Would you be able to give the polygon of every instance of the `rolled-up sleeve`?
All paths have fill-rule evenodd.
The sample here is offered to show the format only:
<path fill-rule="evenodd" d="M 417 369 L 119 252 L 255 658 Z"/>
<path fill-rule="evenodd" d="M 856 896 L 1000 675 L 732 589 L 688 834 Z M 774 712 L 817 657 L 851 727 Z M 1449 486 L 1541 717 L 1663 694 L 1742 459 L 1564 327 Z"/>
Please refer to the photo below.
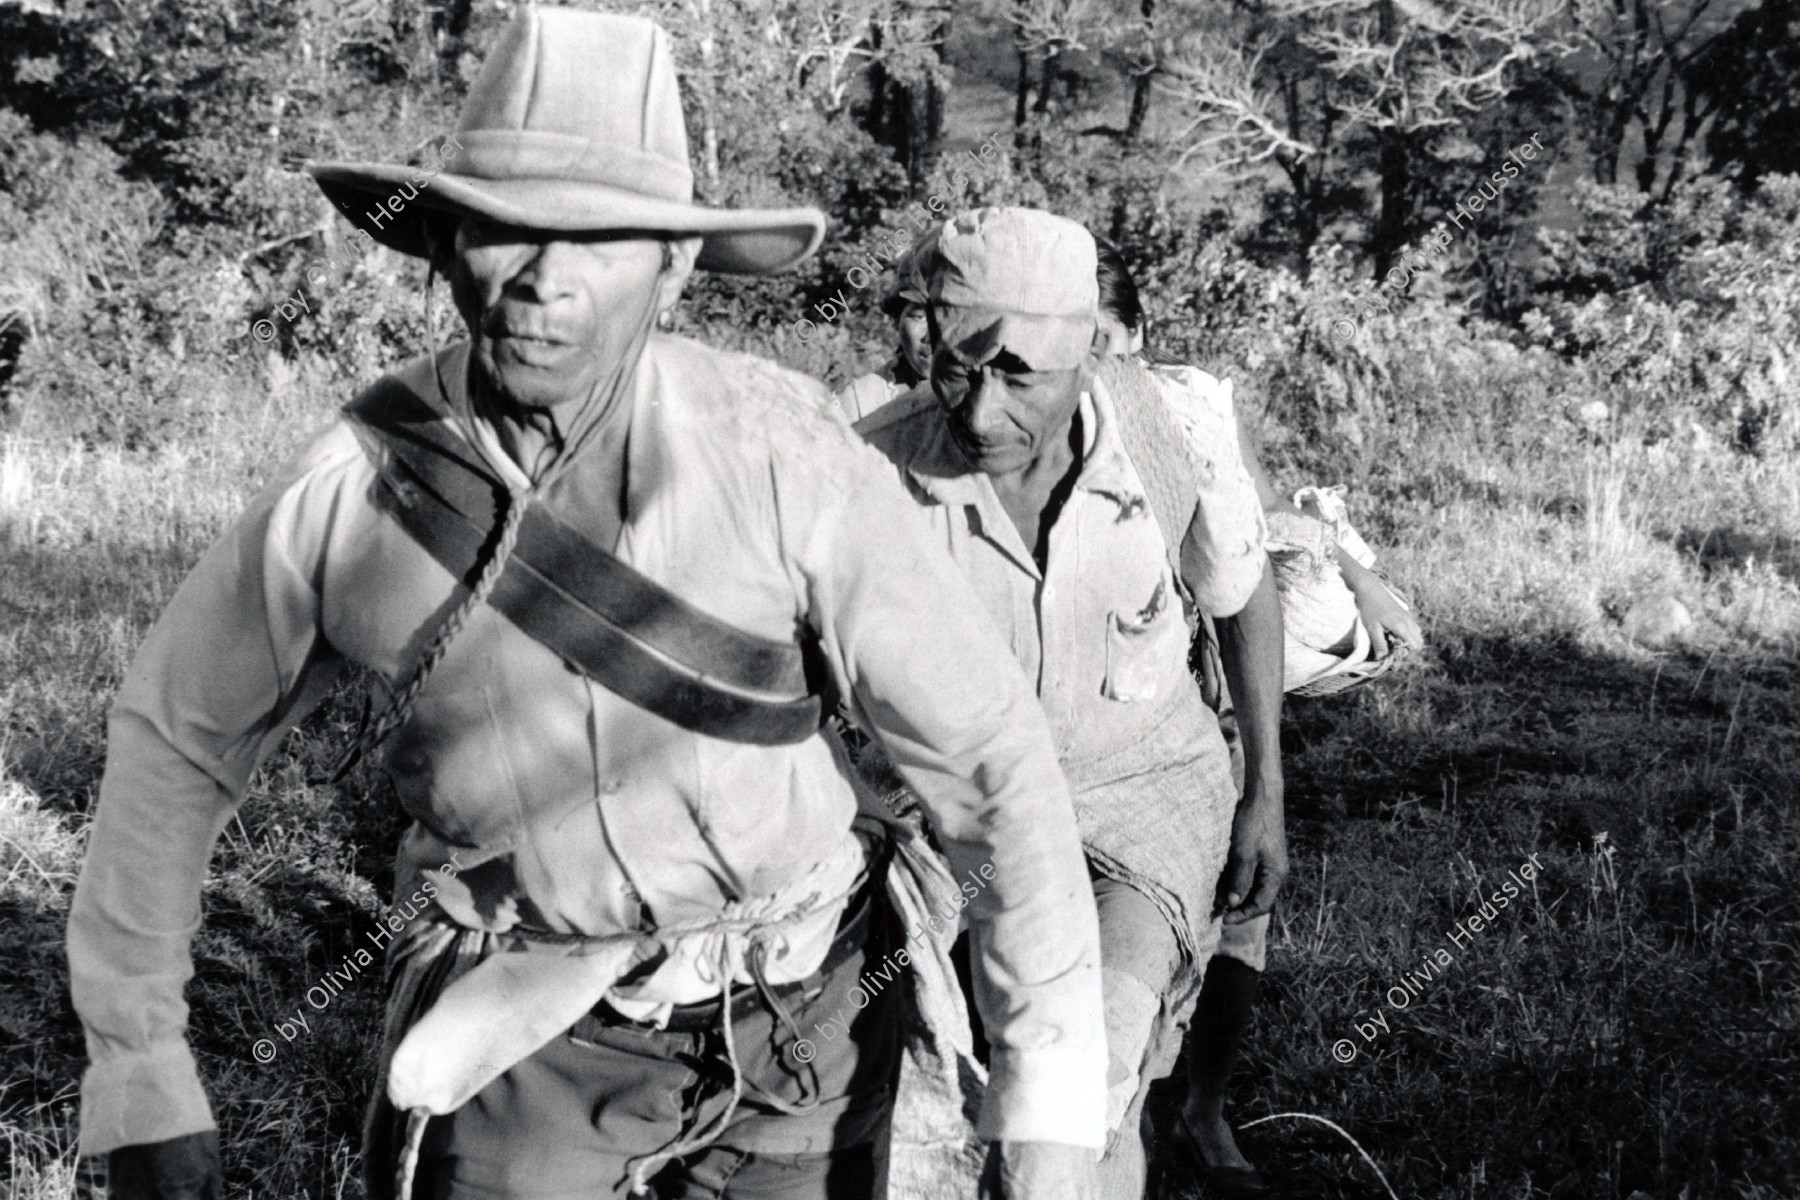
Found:
<path fill-rule="evenodd" d="M 97 1154 L 210 1129 L 215 1124 L 186 1039 L 185 985 L 193 973 L 189 944 L 200 922 L 200 893 L 212 848 L 239 801 L 258 762 L 329 689 L 337 663 L 319 636 L 316 549 L 322 539 L 309 531 L 311 483 L 356 448 L 348 434 L 334 430 L 291 463 L 198 563 L 150 633 L 129 669 L 109 716 L 106 767 L 67 930 L 72 999 L 85 1028 L 90 1064 L 82 1084 L 80 1152 Z"/>
<path fill-rule="evenodd" d="M 1155 371 L 1164 400 L 1182 432 L 1198 487 L 1197 510 L 1181 547 L 1182 576 L 1199 608 L 1210 617 L 1229 617 L 1246 606 L 1261 580 L 1265 564 L 1266 522 L 1258 494 L 1245 462 L 1235 417 L 1231 383 L 1190 367 Z"/>
<path fill-rule="evenodd" d="M 976 967 L 976 999 L 991 1045 L 991 1079 L 977 1131 L 988 1139 L 1103 1146 L 1106 1064 L 1101 1003 L 1097 918 L 1070 798 L 1042 709 L 1015 659 L 984 617 L 985 610 L 944 551 L 931 544 L 890 467 L 863 446 L 868 464 L 846 496 L 814 524 L 803 556 L 816 626 L 861 715 L 926 808 L 957 878 L 988 881 L 968 903 Z"/>

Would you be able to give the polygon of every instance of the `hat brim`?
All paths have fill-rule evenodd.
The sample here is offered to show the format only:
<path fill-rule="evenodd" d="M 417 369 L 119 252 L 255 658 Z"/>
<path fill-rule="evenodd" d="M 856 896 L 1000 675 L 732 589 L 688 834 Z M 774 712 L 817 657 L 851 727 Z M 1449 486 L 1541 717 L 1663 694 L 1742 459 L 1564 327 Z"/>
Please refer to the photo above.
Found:
<path fill-rule="evenodd" d="M 305 166 L 328 200 L 360 229 L 382 245 L 414 257 L 426 258 L 425 215 L 430 212 L 477 216 L 534 230 L 580 232 L 627 230 L 700 237 L 703 244 L 695 266 L 702 270 L 739 274 L 768 274 L 789 268 L 814 253 L 823 239 L 826 217 L 816 208 L 724 210 L 650 197 L 601 184 L 551 179 L 497 180 L 383 164 L 325 162 Z"/>

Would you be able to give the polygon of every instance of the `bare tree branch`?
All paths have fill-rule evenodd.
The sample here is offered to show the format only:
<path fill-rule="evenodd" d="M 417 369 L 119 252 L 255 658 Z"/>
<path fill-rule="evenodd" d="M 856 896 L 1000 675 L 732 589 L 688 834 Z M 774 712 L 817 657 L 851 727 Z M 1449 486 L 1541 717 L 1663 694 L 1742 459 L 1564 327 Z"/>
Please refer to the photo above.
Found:
<path fill-rule="evenodd" d="M 1266 161 L 1282 151 L 1299 160 L 1316 153 L 1318 148 L 1290 134 L 1272 90 L 1256 84 L 1264 59 L 1276 43 L 1268 37 L 1246 47 L 1201 35 L 1168 56 L 1156 89 L 1169 95 L 1192 116 L 1174 137 L 1182 147 L 1178 160 L 1182 164 L 1203 151 L 1220 151 L 1222 165 L 1236 166 Z"/>
<path fill-rule="evenodd" d="M 1110 9 L 1098 0 L 1015 0 L 1008 17 L 1014 28 L 1015 46 L 1023 52 L 1056 54 L 1089 49 L 1088 41 L 1104 32 L 1112 23 Z"/>
<path fill-rule="evenodd" d="M 1226 165 L 1262 162 L 1274 157 L 1300 160 L 1321 150 L 1319 139 L 1303 132 L 1296 120 L 1298 76 L 1331 80 L 1330 101 L 1309 119 L 1346 131 L 1357 128 L 1407 135 L 1461 126 L 1472 113 L 1506 95 L 1517 67 L 1540 55 L 1567 53 L 1572 44 L 1555 30 L 1560 0 L 1459 0 L 1451 7 L 1432 0 L 1267 0 L 1251 9 L 1232 12 L 1224 30 L 1215 21 L 1169 48 L 1164 57 L 1165 87 L 1190 120 L 1181 132 L 1183 160 L 1203 151 L 1217 151 Z"/>

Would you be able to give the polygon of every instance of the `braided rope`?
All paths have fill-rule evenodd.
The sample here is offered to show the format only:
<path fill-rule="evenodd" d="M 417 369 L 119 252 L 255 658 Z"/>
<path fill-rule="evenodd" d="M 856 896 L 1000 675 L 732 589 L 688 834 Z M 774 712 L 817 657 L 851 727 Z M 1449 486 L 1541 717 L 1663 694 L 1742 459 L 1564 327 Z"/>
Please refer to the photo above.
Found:
<path fill-rule="evenodd" d="M 473 587 L 439 626 L 407 683 L 400 689 L 375 723 L 363 729 L 346 752 L 332 778 L 336 782 L 408 720 L 420 693 L 475 609 L 487 601 L 510 559 L 516 545 L 531 493 L 509 493 L 497 541 Z"/>

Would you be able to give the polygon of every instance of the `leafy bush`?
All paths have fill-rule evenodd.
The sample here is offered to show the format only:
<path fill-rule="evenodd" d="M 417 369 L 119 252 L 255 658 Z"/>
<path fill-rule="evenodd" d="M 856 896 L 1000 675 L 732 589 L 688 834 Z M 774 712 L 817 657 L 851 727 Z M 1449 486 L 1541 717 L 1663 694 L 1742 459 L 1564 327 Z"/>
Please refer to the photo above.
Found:
<path fill-rule="evenodd" d="M 1233 380 L 1238 406 L 1268 455 L 1325 481 L 1363 483 L 1385 472 L 1427 433 L 1448 434 L 1487 454 L 1571 433 L 1563 413 L 1579 382 L 1576 372 L 1544 349 L 1522 348 L 1510 329 L 1472 313 L 1459 299 L 1446 260 L 1420 253 L 1410 260 L 1430 264 L 1411 273 L 1404 287 L 1375 288 L 1358 276 L 1356 259 L 1345 247 L 1328 241 L 1315 245 L 1305 277 L 1283 265 L 1263 265 L 1247 254 L 1222 213 L 1195 213 L 1178 207 L 1150 212 L 1127 232 L 1123 250 L 1141 287 L 1154 351 Z"/>
<path fill-rule="evenodd" d="M 815 307 L 841 295 L 850 299 L 852 340 L 881 337 L 886 324 L 879 311 L 879 283 L 853 284 L 850 272 L 880 245 L 886 245 L 897 224 L 890 218 L 905 198 L 906 176 L 887 150 L 842 114 L 832 119 L 802 104 L 772 122 L 756 123 L 757 132 L 731 139 L 732 151 L 721 159 L 722 204 L 732 206 L 815 206 L 825 211 L 828 222 L 820 253 L 790 272 L 772 276 L 696 275 L 689 284 L 680 314 L 685 330 L 721 344 L 734 344 L 746 332 L 780 328 L 789 331 L 804 318 L 826 326 Z M 802 138 L 811 151 L 799 156 L 787 151 L 794 138 Z"/>
<path fill-rule="evenodd" d="M 1694 428 L 1720 436 L 1746 451 L 1800 446 L 1800 409 L 1789 365 L 1800 359 L 1800 176 L 1770 176 L 1754 192 L 1736 192 L 1723 180 L 1701 178 L 1676 189 L 1667 203 L 1642 206 L 1625 190 L 1584 187 L 1575 196 L 1580 220 L 1575 229 L 1539 231 L 1548 266 L 1539 283 L 1540 305 L 1521 322 L 1529 339 L 1587 367 L 1595 389 L 1616 409 L 1640 417 L 1654 436 L 1670 436 Z"/>

